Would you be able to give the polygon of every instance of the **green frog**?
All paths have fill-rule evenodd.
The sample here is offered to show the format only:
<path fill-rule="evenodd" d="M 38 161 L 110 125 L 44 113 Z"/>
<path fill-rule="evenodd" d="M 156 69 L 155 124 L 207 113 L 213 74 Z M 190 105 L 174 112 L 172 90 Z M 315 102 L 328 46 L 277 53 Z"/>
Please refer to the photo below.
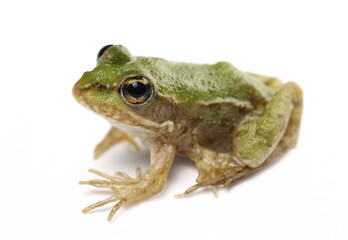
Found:
<path fill-rule="evenodd" d="M 86 207 L 82 212 L 86 212 L 109 203 L 116 202 L 108 217 L 109 222 L 121 206 L 131 202 L 138 202 L 161 191 L 166 182 L 168 174 L 176 154 L 182 155 L 193 161 L 198 169 L 197 183 L 179 196 L 184 197 L 205 186 L 229 186 L 236 180 L 268 165 L 288 150 L 295 146 L 298 138 L 302 109 L 302 100 L 303 96 L 301 88 L 295 82 L 282 83 L 276 78 L 240 71 L 228 62 L 220 62 L 213 64 L 194 64 L 168 61 L 160 58 L 134 57 L 123 45 L 108 45 L 101 49 L 97 58 L 97 65 L 94 70 L 85 73 L 73 88 L 73 94 L 78 102 L 107 120 L 111 125 L 111 129 L 95 149 L 96 159 L 111 146 L 125 140 L 138 149 L 134 136 L 138 138 L 150 148 L 151 165 L 143 174 L 138 167 L 134 178 L 123 172 L 117 172 L 111 175 L 95 170 L 89 170 L 104 179 L 79 182 L 99 188 L 111 189 L 114 193 L 111 197 Z"/>

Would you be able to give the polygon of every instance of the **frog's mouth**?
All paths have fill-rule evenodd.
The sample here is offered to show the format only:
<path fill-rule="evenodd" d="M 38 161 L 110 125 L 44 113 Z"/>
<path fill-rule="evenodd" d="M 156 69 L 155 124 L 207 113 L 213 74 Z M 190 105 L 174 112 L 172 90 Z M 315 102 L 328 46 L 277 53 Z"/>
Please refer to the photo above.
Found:
<path fill-rule="evenodd" d="M 96 86 L 80 87 L 78 83 L 76 83 L 73 89 L 73 95 L 78 102 L 85 107 L 90 110 L 102 117 L 106 119 L 115 127 L 126 132 L 133 134 L 139 137 L 157 137 L 173 131 L 174 129 L 174 125 L 172 121 L 167 121 L 160 123 L 153 121 L 138 115 L 127 108 L 123 109 L 124 108 L 117 107 L 113 104 L 102 102 L 92 98 L 91 93 Z M 98 88 L 102 86 L 97 86 Z"/>

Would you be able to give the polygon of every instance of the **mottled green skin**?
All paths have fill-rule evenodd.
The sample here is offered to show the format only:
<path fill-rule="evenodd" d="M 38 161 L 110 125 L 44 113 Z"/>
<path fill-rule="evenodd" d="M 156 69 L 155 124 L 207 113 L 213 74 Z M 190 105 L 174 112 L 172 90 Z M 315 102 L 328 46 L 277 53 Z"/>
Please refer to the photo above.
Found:
<path fill-rule="evenodd" d="M 89 89 L 89 97 L 95 101 L 94 105 L 103 103 L 135 113 L 140 116 L 158 122 L 162 122 L 166 120 L 173 120 L 176 126 L 180 123 L 198 131 L 196 135 L 201 145 L 215 150 L 226 152 L 231 151 L 230 136 L 226 132 L 232 133 L 235 128 L 249 110 L 261 108 L 270 100 L 274 92 L 258 80 L 248 74 L 241 72 L 227 62 L 220 62 L 212 65 L 204 64 L 176 63 L 157 58 L 134 57 L 121 45 L 108 49 L 99 61 L 97 67 L 91 72 L 86 72 L 78 84 L 82 88 Z M 163 97 L 142 108 L 129 106 L 120 98 L 116 88 L 124 75 L 142 75 L 148 77 L 154 84 L 156 97 Z M 184 155 L 189 146 L 178 146 L 178 151 Z M 252 109 L 247 110 L 235 105 L 249 103 Z M 202 106 L 202 101 L 207 103 L 220 99 L 218 103 Z M 163 105 L 162 110 L 157 114 L 154 106 Z M 103 87 L 89 88 L 97 83 Z M 233 98 L 234 102 L 224 100 Z M 190 136 L 184 136 L 186 139 L 192 137 L 192 133 Z"/>
<path fill-rule="evenodd" d="M 243 101 L 249 101 L 255 104 L 268 101 L 272 96 L 273 92 L 263 84 L 256 80 L 252 77 L 239 71 L 230 64 L 226 62 L 221 62 L 211 65 L 170 62 L 163 59 L 157 58 L 133 57 L 129 55 L 129 62 L 125 63 L 119 60 L 120 51 L 126 51 L 120 46 L 114 48 L 108 49 L 104 56 L 100 60 L 98 65 L 92 72 L 88 72 L 84 81 L 80 81 L 80 85 L 84 84 L 87 86 L 92 83 L 97 82 L 103 85 L 107 85 L 112 86 L 120 80 L 121 76 L 129 74 L 136 75 L 143 75 L 148 76 L 154 83 L 157 92 L 162 95 L 167 96 L 186 106 L 191 107 L 198 101 L 209 101 L 218 98 L 222 98 L 231 97 Z"/>
<path fill-rule="evenodd" d="M 90 206 L 84 210 L 87 211 L 110 202 L 119 201 L 110 214 L 109 220 L 120 206 L 128 201 L 137 201 L 155 194 L 161 190 L 164 184 L 175 153 L 182 154 L 195 162 L 199 172 L 196 185 L 185 191 L 186 195 L 203 186 L 230 185 L 233 181 L 267 165 L 296 144 L 302 112 L 302 91 L 296 83 L 290 82 L 284 85 L 277 79 L 239 71 L 229 63 L 221 62 L 212 65 L 202 64 L 176 63 L 157 58 L 134 57 L 121 45 L 110 47 L 101 57 L 95 69 L 84 74 L 74 87 L 73 94 L 79 102 L 108 120 L 114 126 L 102 142 L 97 146 L 96 155 L 97 157 L 109 147 L 121 141 L 127 141 L 135 145 L 132 137 L 118 128 L 137 136 L 150 146 L 152 163 L 149 169 L 142 175 L 138 172 L 136 180 L 126 176 L 121 184 L 119 177 L 112 177 L 93 171 L 109 180 L 104 182 L 94 180 L 81 183 L 101 187 L 110 188 L 116 192 L 115 196 Z M 154 89 L 153 97 L 149 101 L 138 105 L 130 104 L 120 95 L 120 86 L 128 76 L 144 76 L 150 81 Z"/>

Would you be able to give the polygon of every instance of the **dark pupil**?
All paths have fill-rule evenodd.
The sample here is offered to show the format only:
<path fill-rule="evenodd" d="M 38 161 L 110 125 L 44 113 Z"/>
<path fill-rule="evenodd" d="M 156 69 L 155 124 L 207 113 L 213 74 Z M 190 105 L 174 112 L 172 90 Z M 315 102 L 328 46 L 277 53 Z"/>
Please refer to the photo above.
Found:
<path fill-rule="evenodd" d="M 145 95 L 147 90 L 145 85 L 143 83 L 139 82 L 131 82 L 127 87 L 127 91 L 131 96 L 135 98 L 139 98 Z"/>

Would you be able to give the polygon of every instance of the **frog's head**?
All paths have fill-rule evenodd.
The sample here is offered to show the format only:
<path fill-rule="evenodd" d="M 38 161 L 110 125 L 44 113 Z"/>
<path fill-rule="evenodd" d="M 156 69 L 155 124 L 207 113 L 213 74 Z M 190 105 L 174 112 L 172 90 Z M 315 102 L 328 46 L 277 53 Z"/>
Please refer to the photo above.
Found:
<path fill-rule="evenodd" d="M 76 83 L 73 89 L 73 95 L 81 104 L 110 121 L 111 124 L 121 129 L 142 137 L 163 135 L 172 132 L 174 128 L 173 120 L 175 103 L 166 96 L 157 91 L 156 83 L 156 79 L 150 75 L 151 70 L 151 60 L 143 58 L 141 61 L 131 55 L 127 49 L 120 45 L 108 45 L 101 49 L 98 55 L 97 64 L 96 68 L 92 71 L 84 73 L 80 80 Z"/>

